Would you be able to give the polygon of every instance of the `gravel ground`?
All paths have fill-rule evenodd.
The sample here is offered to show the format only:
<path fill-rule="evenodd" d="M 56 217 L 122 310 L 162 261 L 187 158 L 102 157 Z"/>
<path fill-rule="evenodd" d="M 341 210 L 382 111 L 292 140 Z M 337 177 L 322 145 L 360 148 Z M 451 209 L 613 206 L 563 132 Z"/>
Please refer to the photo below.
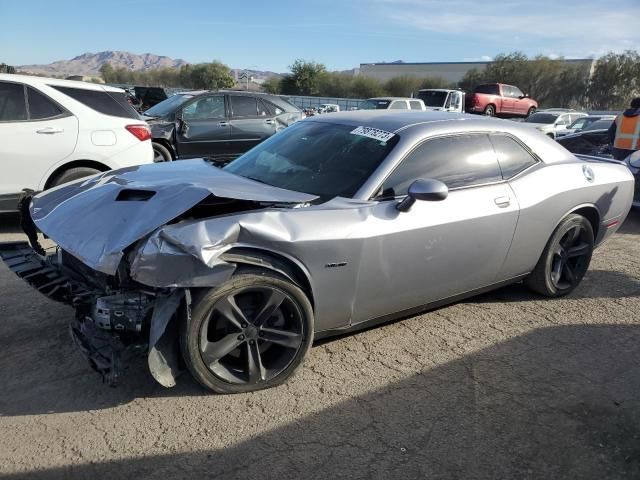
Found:
<path fill-rule="evenodd" d="M 0 264 L 0 478 L 277 478 L 582 479 L 640 478 L 640 248 L 640 212 L 633 212 L 619 233 L 596 252 L 584 283 L 569 297 L 558 300 L 544 300 L 515 285 L 461 303 L 315 346 L 298 375 L 286 386 L 252 394 L 229 396 L 209 395 L 185 374 L 175 389 L 165 389 L 154 383 L 142 364 L 133 364 L 123 385 L 115 389 L 104 386 L 73 347 L 65 326 L 73 311 L 39 295 Z M 19 238 L 14 218 L 0 216 L 0 241 Z"/>

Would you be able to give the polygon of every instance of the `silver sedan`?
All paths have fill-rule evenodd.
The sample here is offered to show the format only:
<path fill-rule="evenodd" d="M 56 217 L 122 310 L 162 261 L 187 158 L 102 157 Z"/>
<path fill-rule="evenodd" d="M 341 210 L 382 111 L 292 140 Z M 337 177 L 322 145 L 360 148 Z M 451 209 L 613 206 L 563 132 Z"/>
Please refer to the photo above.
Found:
<path fill-rule="evenodd" d="M 403 317 L 517 281 L 549 298 L 566 295 L 576 288 L 587 271 L 593 250 L 617 230 L 630 209 L 635 180 L 623 164 L 578 158 L 541 133 L 514 122 L 448 113 L 360 111 L 325 115 L 298 122 L 221 169 L 203 160 L 180 161 L 111 171 L 22 200 L 23 225 L 30 241 L 0 245 L 0 253 L 9 267 L 43 293 L 76 307 L 71 332 L 92 366 L 111 384 L 122 376 L 124 360 L 132 353 L 146 352 L 151 374 L 164 386 L 173 386 L 182 363 L 202 385 L 217 392 L 245 392 L 281 384 L 294 373 L 316 339 Z M 46 252 L 39 243 L 41 233 L 58 245 Z"/>

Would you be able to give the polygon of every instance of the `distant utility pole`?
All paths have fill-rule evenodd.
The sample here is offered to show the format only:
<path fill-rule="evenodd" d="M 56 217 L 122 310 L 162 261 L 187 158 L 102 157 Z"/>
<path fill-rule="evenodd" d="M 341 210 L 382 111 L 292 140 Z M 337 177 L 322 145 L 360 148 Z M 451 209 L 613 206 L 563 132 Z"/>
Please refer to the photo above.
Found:
<path fill-rule="evenodd" d="M 251 65 L 247 67 L 246 67 L 242 73 L 239 77 L 239 79 L 243 79 L 246 80 L 246 89 L 248 92 L 249 88 L 249 83 L 251 76 L 251 74 L 248 69 L 252 68 L 256 68 L 259 66 L 255 65 Z"/>

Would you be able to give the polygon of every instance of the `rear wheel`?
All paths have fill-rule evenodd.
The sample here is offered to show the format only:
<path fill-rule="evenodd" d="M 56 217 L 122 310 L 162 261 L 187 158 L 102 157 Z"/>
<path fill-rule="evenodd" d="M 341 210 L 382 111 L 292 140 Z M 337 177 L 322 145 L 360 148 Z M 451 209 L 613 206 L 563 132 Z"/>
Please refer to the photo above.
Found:
<path fill-rule="evenodd" d="M 484 114 L 485 115 L 491 117 L 495 116 L 496 110 L 495 111 L 495 106 L 491 105 L 487 105 L 487 107 L 485 107 Z"/>
<path fill-rule="evenodd" d="M 527 113 L 527 117 L 531 116 L 532 115 L 536 112 L 536 108 L 535 107 L 531 107 L 531 109 L 530 107 Z"/>
<path fill-rule="evenodd" d="M 216 288 L 205 291 L 194 299 L 191 320 L 182 322 L 180 340 L 184 360 L 195 379 L 205 387 L 219 393 L 242 393 L 271 387 L 281 384 L 291 377 L 301 364 L 311 345 L 313 338 L 313 314 L 309 300 L 301 289 L 286 279 L 270 272 L 261 270 L 235 275 L 227 282 Z"/>
<path fill-rule="evenodd" d="M 51 182 L 50 187 L 53 187 L 89 176 L 101 173 L 101 171 L 97 169 L 88 167 L 75 167 L 64 171 L 57 175 Z"/>
<path fill-rule="evenodd" d="M 531 275 L 525 280 L 525 284 L 530 288 L 540 294 L 551 297 L 558 297 L 566 295 L 573 291 L 579 284 L 584 276 L 589 266 L 594 246 L 594 235 L 592 225 L 585 217 L 575 214 L 570 214 L 557 227 L 546 246 L 539 261 Z"/>
<path fill-rule="evenodd" d="M 152 142 L 152 146 L 154 154 L 154 163 L 172 161 L 173 158 L 170 151 L 165 146 L 158 143 Z"/>

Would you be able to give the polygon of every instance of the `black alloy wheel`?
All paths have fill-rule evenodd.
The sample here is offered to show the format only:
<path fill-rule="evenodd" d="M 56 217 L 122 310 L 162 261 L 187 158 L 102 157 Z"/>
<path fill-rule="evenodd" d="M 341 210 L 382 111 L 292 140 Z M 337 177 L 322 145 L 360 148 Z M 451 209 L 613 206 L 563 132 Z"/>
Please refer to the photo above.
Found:
<path fill-rule="evenodd" d="M 563 236 L 554 251 L 551 259 L 550 280 L 559 292 L 560 291 L 575 288 L 586 272 L 590 261 L 593 247 L 593 240 L 588 237 L 593 235 L 585 229 L 582 225 L 578 224 L 571 227 Z"/>
<path fill-rule="evenodd" d="M 525 282 L 531 289 L 546 296 L 557 297 L 566 295 L 572 291 L 579 285 L 587 271 L 591 260 L 594 246 L 594 234 L 592 225 L 585 217 L 575 214 L 570 214 L 557 227 L 546 246 L 539 261 L 534 270 Z"/>
<path fill-rule="evenodd" d="M 304 293 L 296 286 L 281 277 L 266 272 L 259 275 L 243 274 L 234 277 L 217 289 L 213 289 L 199 299 L 194 307 L 193 314 L 182 340 L 184 358 L 195 378 L 206 387 L 221 393 L 233 393 L 250 391 L 274 386 L 283 382 L 292 375 L 308 351 L 313 337 L 311 307 Z"/>

